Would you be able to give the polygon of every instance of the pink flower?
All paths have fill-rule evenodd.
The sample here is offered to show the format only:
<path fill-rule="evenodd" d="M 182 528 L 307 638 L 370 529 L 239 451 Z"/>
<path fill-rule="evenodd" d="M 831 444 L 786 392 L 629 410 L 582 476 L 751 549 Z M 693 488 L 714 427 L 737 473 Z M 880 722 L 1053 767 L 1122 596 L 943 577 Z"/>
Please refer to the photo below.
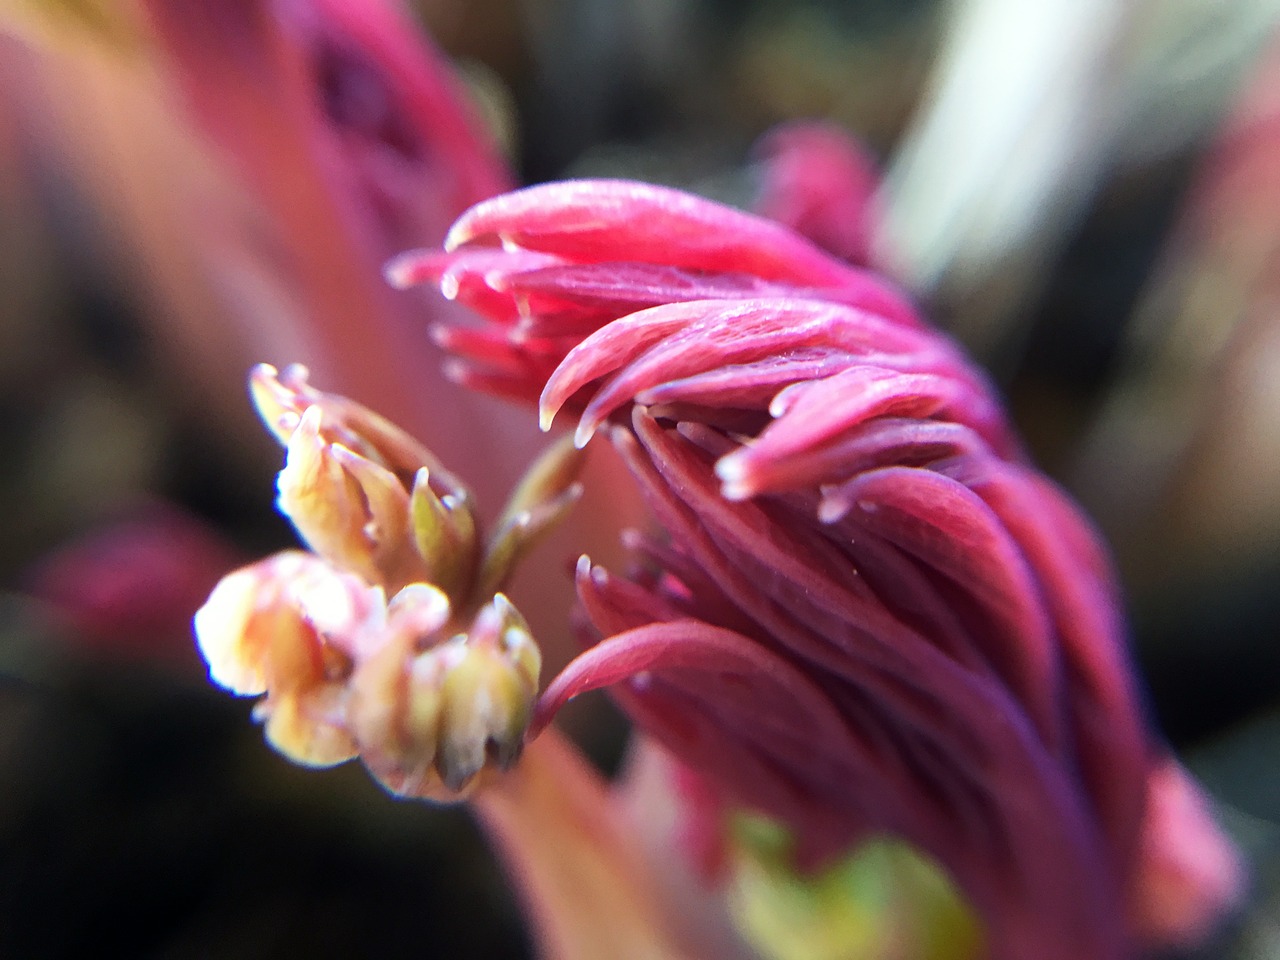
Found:
<path fill-rule="evenodd" d="M 1067 497 L 1026 462 L 989 386 L 950 340 L 921 323 L 909 301 L 873 273 L 838 262 L 783 226 L 672 190 L 628 182 L 578 181 L 519 190 L 473 207 L 450 230 L 445 253 L 409 253 L 388 268 L 400 286 L 427 278 L 492 321 L 487 327 L 436 330 L 437 340 L 455 355 L 454 378 L 496 393 L 538 399 L 544 429 L 561 409 L 576 415 L 578 444 L 603 431 L 626 461 L 664 533 L 630 536 L 639 562 L 628 579 L 581 560 L 577 592 L 599 639 L 543 691 L 534 729 L 577 693 L 608 685 L 642 728 L 699 773 L 729 806 L 763 812 L 790 826 L 801 864 L 822 865 L 873 832 L 899 835 L 944 863 L 982 912 L 993 957 L 1004 958 L 1128 957 L 1142 934 L 1155 939 L 1200 932 L 1239 891 L 1239 867 L 1187 779 L 1167 776 L 1171 764 L 1143 722 L 1109 563 L 1092 530 Z M 1152 918 L 1183 844 L 1214 853 L 1218 867 L 1182 884 L 1177 930 Z M 1195 830 L 1164 830 L 1170 808 Z M 1188 802 L 1169 801 L 1171 782 Z"/>

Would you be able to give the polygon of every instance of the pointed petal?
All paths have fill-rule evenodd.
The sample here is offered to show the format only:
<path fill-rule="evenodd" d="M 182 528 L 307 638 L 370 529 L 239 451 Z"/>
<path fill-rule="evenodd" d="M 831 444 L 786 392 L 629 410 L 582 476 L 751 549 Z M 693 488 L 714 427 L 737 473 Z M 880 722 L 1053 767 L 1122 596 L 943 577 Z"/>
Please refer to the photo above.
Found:
<path fill-rule="evenodd" d="M 860 365 L 821 381 L 798 384 L 783 391 L 774 400 L 770 411 L 777 419 L 751 445 L 720 460 L 715 468 L 724 485 L 724 496 L 737 501 L 782 487 L 780 478 L 811 475 L 808 485 L 831 479 L 821 473 L 823 447 L 842 440 L 863 422 L 878 416 L 926 418 L 951 405 L 964 389 L 953 380 L 930 374 L 904 374 L 881 367 Z"/>
<path fill-rule="evenodd" d="M 751 679 L 751 690 L 762 714 L 768 714 L 774 697 L 778 706 L 787 705 L 787 709 L 773 717 L 810 732 L 815 739 L 829 738 L 843 743 L 849 734 L 841 718 L 818 689 L 813 687 L 803 674 L 756 643 L 736 633 L 690 619 L 651 624 L 614 635 L 579 655 L 549 684 L 539 701 L 538 715 L 552 716 L 569 700 L 585 692 L 616 684 L 648 672 L 691 671 L 708 675 L 703 680 L 731 683 L 734 675 Z M 763 687 L 766 678 L 771 688 Z"/>
<path fill-rule="evenodd" d="M 646 401 L 671 402 L 686 399 L 674 383 L 700 375 L 720 378 L 693 382 L 698 398 L 714 400 L 718 394 L 743 400 L 756 395 L 761 383 L 777 383 L 777 389 L 803 379 L 840 372 L 857 360 L 890 368 L 949 374 L 962 370 L 944 343 L 846 306 L 792 298 L 692 301 L 653 307 L 624 317 L 595 332 L 570 352 L 548 382 L 542 401 L 543 418 L 548 418 L 577 390 L 607 373 L 622 371 L 595 394 L 579 426 L 579 440 L 585 440 L 610 412 L 639 395 Z M 769 377 L 772 364 L 794 368 L 795 380 Z M 734 374 L 745 375 L 741 393 L 735 392 Z M 865 390 L 865 383 L 848 383 L 847 393 Z M 956 396 L 969 396 L 957 386 Z M 786 394 L 781 402 L 797 399 Z"/>
<path fill-rule="evenodd" d="M 369 546 L 371 560 L 379 575 L 376 580 L 390 593 L 394 593 L 407 583 L 423 580 L 428 572 L 415 546 L 410 523 L 410 496 L 397 476 L 385 468 L 353 453 L 338 443 L 330 448 L 335 461 L 356 481 L 365 500 L 367 516 L 363 531 Z"/>
<path fill-rule="evenodd" d="M 858 524 L 894 544 L 961 587 L 978 606 L 979 625 L 970 631 L 983 653 L 1033 717 L 1046 743 L 1057 752 L 1066 746 L 1058 704 L 1062 681 L 1061 665 L 1050 634 L 1042 596 L 1017 545 L 989 507 L 968 488 L 947 477 L 925 470 L 903 467 L 888 467 L 866 472 L 848 485 L 849 495 L 854 499 Z M 956 596 L 952 602 L 963 611 L 962 600 Z"/>
<path fill-rule="evenodd" d="M 424 468 L 417 473 L 410 497 L 410 512 L 414 543 L 427 571 L 426 579 L 440 587 L 447 595 L 459 601 L 469 595 L 480 556 L 474 518 L 468 501 L 450 493 L 441 498 L 432 487 L 429 469 Z"/>
<path fill-rule="evenodd" d="M 1128 862 L 1137 844 L 1152 750 L 1141 724 L 1142 710 L 1134 684 L 1112 576 L 1096 555 L 1096 544 L 1076 510 L 1055 487 L 1026 468 L 962 457 L 948 467 L 948 473 L 967 485 L 990 506 L 1018 542 L 1039 584 L 1061 648 L 1067 692 L 1066 703 L 1082 775 L 1107 831 L 1118 863 Z"/>
<path fill-rule="evenodd" d="M 792 232 L 772 222 L 674 189 L 627 181 L 579 180 L 530 187 L 478 204 L 457 220 L 444 241 L 448 251 L 491 235 L 525 249 L 546 252 L 585 262 L 627 260 L 707 271 L 749 273 L 763 278 L 812 285 L 840 285 L 852 276 L 847 269 Z"/>
<path fill-rule="evenodd" d="M 272 746 L 295 763 L 313 767 L 333 766 L 354 758 L 358 753 L 358 747 L 347 726 L 344 691 L 326 687 L 304 693 L 291 691 L 270 701 L 264 725 L 264 735 Z"/>
<path fill-rule="evenodd" d="M 319 406 L 310 406 L 288 442 L 286 463 L 277 480 L 279 510 L 292 522 L 299 535 L 313 551 L 341 568 L 357 574 L 370 583 L 377 583 L 380 576 L 372 558 L 373 546 L 366 532 L 367 515 L 365 501 L 357 481 L 342 466 L 321 434 L 322 412 Z"/>

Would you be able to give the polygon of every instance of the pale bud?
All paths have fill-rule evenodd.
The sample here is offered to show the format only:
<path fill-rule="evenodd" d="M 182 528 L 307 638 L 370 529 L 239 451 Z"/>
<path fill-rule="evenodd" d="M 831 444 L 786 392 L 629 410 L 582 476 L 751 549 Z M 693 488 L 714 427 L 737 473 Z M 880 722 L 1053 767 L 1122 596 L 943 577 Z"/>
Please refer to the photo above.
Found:
<path fill-rule="evenodd" d="M 392 600 L 380 647 L 363 660 L 352 681 L 351 717 L 363 760 L 393 793 L 453 801 L 468 795 L 485 769 L 506 769 L 518 757 L 537 693 L 540 654 L 522 617 L 501 594 L 482 609 L 466 632 L 450 632 L 447 597 L 434 587 L 414 583 Z"/>
<path fill-rule="evenodd" d="M 438 583 L 455 599 L 473 586 L 478 551 L 470 494 L 427 450 L 386 420 L 347 398 L 311 388 L 305 368 L 293 365 L 281 372 L 262 364 L 250 376 L 251 391 L 262 419 L 286 448 L 286 464 L 278 477 L 278 505 L 315 553 L 393 594 L 413 581 Z"/>
<path fill-rule="evenodd" d="M 439 643 L 439 635 L 451 614 L 448 597 L 435 586 L 414 583 L 398 593 L 389 606 L 385 630 L 369 639 L 351 683 L 351 724 L 366 764 L 393 792 L 419 795 L 436 777 L 434 771 L 441 699 L 440 660 L 432 655 L 431 647 Z"/>
<path fill-rule="evenodd" d="M 373 556 L 375 545 L 367 531 L 369 516 L 359 482 L 343 465 L 320 433 L 323 415 L 320 406 L 307 408 L 288 441 L 286 462 L 277 479 L 278 508 L 289 519 L 312 550 L 341 568 L 352 571 L 372 583 L 380 580 Z"/>
<path fill-rule="evenodd" d="M 429 468 L 423 467 L 416 475 L 410 501 L 411 525 L 418 554 L 426 565 L 428 574 L 424 579 L 438 585 L 451 597 L 459 598 L 469 595 L 474 584 L 476 568 L 479 558 L 476 524 L 467 492 L 439 494 L 431 488 Z"/>
<path fill-rule="evenodd" d="M 390 470 L 407 489 L 419 467 L 428 466 L 436 484 L 445 492 L 462 492 L 466 487 L 429 450 L 397 426 L 361 404 L 346 397 L 316 389 L 308 382 L 309 372 L 304 365 L 292 364 L 279 371 L 268 364 L 258 364 L 251 372 L 249 382 L 251 397 L 263 422 L 283 446 L 287 444 L 307 408 L 318 405 L 324 412 L 323 438 L 326 442 L 340 444 L 354 453 Z"/>
<path fill-rule="evenodd" d="M 506 769 L 518 758 L 537 694 L 541 660 L 540 652 L 523 618 L 502 594 L 497 594 L 491 603 L 481 610 L 460 647 L 442 651 L 447 660 L 443 689 L 444 698 L 438 767 L 448 788 L 458 790 L 491 761 L 497 768 Z"/>
<path fill-rule="evenodd" d="M 554 447 L 529 471 L 483 549 L 469 490 L 405 432 L 352 400 L 311 387 L 305 367 L 293 365 L 280 372 L 264 363 L 251 372 L 250 388 L 262 420 L 286 448 L 286 464 L 277 477 L 278 505 L 316 554 L 284 553 L 230 575 L 218 586 L 196 618 L 195 627 L 214 680 L 240 694 L 267 694 L 254 710 L 273 746 L 298 762 L 320 766 L 359 756 L 386 787 L 399 794 L 446 801 L 462 800 L 490 771 L 509 768 L 521 751 L 538 692 L 540 653 L 523 618 L 498 590 L 518 557 L 565 513 L 581 493 L 576 478 L 582 456 L 565 443 Z"/>
<path fill-rule="evenodd" d="M 255 709 L 255 716 L 265 722 L 267 738 L 277 749 L 299 763 L 320 766 L 342 762 L 357 754 L 356 744 L 347 729 L 345 713 L 345 683 L 351 671 L 356 638 L 383 618 L 381 590 L 368 588 L 355 578 L 338 572 L 317 557 L 299 552 L 286 551 L 225 576 L 195 616 L 194 624 L 199 646 L 215 682 L 240 695 L 267 694 Z"/>

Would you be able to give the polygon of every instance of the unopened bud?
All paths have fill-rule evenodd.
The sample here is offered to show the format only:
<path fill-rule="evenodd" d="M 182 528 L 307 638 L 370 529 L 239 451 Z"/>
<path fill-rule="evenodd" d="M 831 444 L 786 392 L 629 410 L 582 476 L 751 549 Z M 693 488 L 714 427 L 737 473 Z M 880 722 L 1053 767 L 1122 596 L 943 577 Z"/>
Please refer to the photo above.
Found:
<path fill-rule="evenodd" d="M 440 495 L 432 488 L 430 470 L 424 467 L 416 474 L 410 502 L 412 532 L 417 551 L 426 567 L 426 580 L 438 585 L 452 598 L 468 596 L 474 584 L 475 572 L 479 557 L 476 526 L 468 494 L 464 491 Z"/>
<path fill-rule="evenodd" d="M 352 724 L 365 763 L 393 793 L 456 801 L 469 793 L 483 769 L 505 769 L 518 757 L 537 692 L 540 654 L 523 619 L 501 594 L 480 611 L 468 632 L 447 634 L 448 601 L 442 592 L 424 584 L 412 584 L 392 601 L 382 645 L 362 662 L 352 682 Z"/>
<path fill-rule="evenodd" d="M 483 596 L 492 595 L 502 588 L 511 571 L 526 552 L 559 523 L 582 495 L 582 486 L 577 480 L 584 462 L 584 454 L 567 437 L 552 446 L 530 467 L 513 493 L 497 523 L 486 550 L 477 590 Z"/>
<path fill-rule="evenodd" d="M 278 478 L 278 505 L 310 547 L 324 558 L 393 594 L 414 581 L 435 583 L 457 601 L 465 597 L 474 585 L 479 553 L 470 493 L 422 447 L 392 424 L 353 401 L 311 388 L 305 368 L 295 365 L 281 372 L 262 364 L 250 376 L 251 391 L 263 420 L 286 448 L 286 463 Z"/>
<path fill-rule="evenodd" d="M 499 590 L 518 555 L 561 518 L 581 492 L 575 478 L 582 459 L 567 443 L 554 447 L 534 465 L 514 495 L 486 544 L 477 528 L 470 491 L 425 449 L 399 428 L 352 400 L 313 388 L 306 369 L 295 364 L 280 371 L 263 363 L 250 374 L 251 391 L 262 420 L 286 448 L 286 462 L 277 479 L 279 506 L 315 554 L 285 553 L 234 573 L 220 584 L 195 619 L 196 632 L 214 680 L 242 695 L 266 695 L 254 710 L 272 744 L 297 762 L 320 766 L 359 756 L 386 787 L 399 794 L 444 801 L 462 800 L 490 771 L 509 768 L 521 751 L 539 689 L 540 653 L 525 621 Z"/>
<path fill-rule="evenodd" d="M 343 396 L 318 390 L 309 383 L 309 372 L 305 366 L 292 364 L 279 371 L 268 364 L 258 364 L 250 373 L 250 392 L 261 419 L 282 445 L 286 445 L 307 409 L 316 405 L 324 411 L 323 439 L 328 443 L 340 444 L 354 453 L 388 469 L 408 488 L 416 471 L 423 466 L 429 467 L 435 481 L 444 491 L 459 492 L 466 489 L 460 480 L 444 467 L 430 451 L 397 426 L 361 404 Z"/>
<path fill-rule="evenodd" d="M 479 614 L 460 648 L 443 652 L 448 659 L 444 680 L 444 695 L 439 766 L 443 780 L 450 789 L 458 790 L 491 761 L 499 769 L 506 769 L 518 758 L 536 697 L 541 663 L 540 653 L 523 618 L 502 594 L 498 594 Z"/>
<path fill-rule="evenodd" d="M 299 534 L 314 551 L 341 568 L 352 571 L 372 584 L 380 581 L 374 558 L 375 545 L 367 529 L 370 523 L 366 501 L 357 478 L 347 470 L 320 433 L 323 415 L 321 407 L 313 406 L 306 410 L 288 441 L 286 462 L 277 479 L 279 510 L 293 523 Z"/>
<path fill-rule="evenodd" d="M 429 649 L 450 617 L 449 598 L 434 586 L 414 583 L 398 593 L 389 606 L 386 627 L 379 635 L 367 639 L 362 658 L 351 684 L 351 719 L 353 732 L 361 746 L 363 759 L 372 772 L 394 793 L 418 795 L 428 792 L 433 779 L 440 711 L 440 665 Z"/>
<path fill-rule="evenodd" d="M 355 578 L 338 572 L 318 558 L 301 552 L 283 552 L 224 577 L 194 618 L 199 645 L 214 681 L 240 695 L 267 694 L 255 709 L 255 717 L 265 722 L 267 739 L 280 751 L 300 763 L 318 766 L 335 764 L 355 756 L 357 749 L 345 716 L 345 683 L 351 671 L 356 638 L 382 619 L 382 591 L 368 588 Z"/>

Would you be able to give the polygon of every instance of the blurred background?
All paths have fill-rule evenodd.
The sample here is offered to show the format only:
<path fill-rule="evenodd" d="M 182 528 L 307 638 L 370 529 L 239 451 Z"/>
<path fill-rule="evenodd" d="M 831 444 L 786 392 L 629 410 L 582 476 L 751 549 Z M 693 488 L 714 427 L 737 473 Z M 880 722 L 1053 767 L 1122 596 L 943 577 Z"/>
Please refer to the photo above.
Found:
<path fill-rule="evenodd" d="M 242 384 L 252 362 L 307 360 L 322 387 L 345 390 L 416 429 L 431 427 L 436 361 L 424 332 L 442 305 L 384 288 L 379 264 L 406 247 L 434 245 L 463 207 L 506 186 L 578 175 L 625 176 L 678 185 L 745 207 L 770 170 L 759 137 L 791 118 L 825 118 L 859 137 L 885 174 L 874 258 L 990 369 L 1039 463 L 1085 504 L 1115 549 L 1155 721 L 1221 804 L 1224 822 L 1249 855 L 1257 879 L 1249 907 L 1202 957 L 1280 957 L 1280 0 L 805 0 L 423 0 L 389 21 L 337 0 L 0 0 L 0 744 L 0 956 L 310 957 L 520 957 L 530 952 L 515 905 L 465 813 L 391 801 L 359 768 L 299 771 L 264 747 L 247 705 L 209 687 L 190 638 L 189 617 L 226 569 L 294 542 L 271 502 L 280 453 L 255 422 Z M 433 37 L 505 159 L 469 151 L 455 117 L 415 84 L 413 23 Z M 601 700 L 568 719 L 602 765 L 617 762 L 622 724 Z"/>

